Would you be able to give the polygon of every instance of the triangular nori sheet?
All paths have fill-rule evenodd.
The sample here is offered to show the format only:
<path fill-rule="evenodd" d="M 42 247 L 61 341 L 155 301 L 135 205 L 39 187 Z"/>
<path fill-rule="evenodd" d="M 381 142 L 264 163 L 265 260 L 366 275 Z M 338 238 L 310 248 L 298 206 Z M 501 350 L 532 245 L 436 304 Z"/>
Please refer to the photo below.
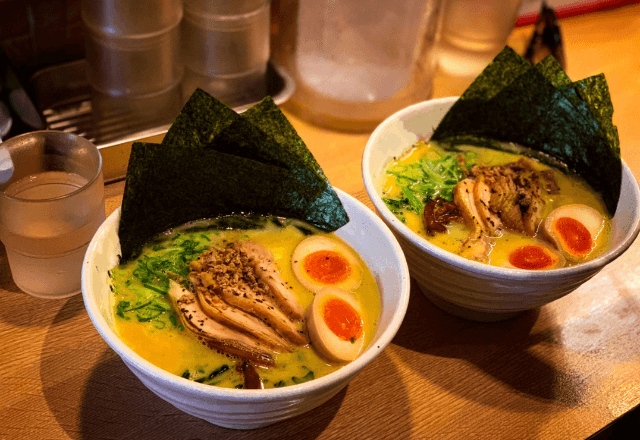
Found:
<path fill-rule="evenodd" d="M 256 126 L 281 145 L 281 151 L 287 151 L 291 157 L 296 158 L 296 164 L 305 168 L 309 174 L 314 176 L 317 182 L 326 182 L 319 196 L 305 200 L 310 203 L 306 208 L 307 214 L 305 220 L 323 229 L 328 229 L 324 225 L 330 225 L 334 230 L 347 223 L 349 219 L 337 195 L 329 183 L 320 166 L 286 117 L 269 96 L 259 103 L 245 111 L 241 116 Z"/>
<path fill-rule="evenodd" d="M 132 147 L 127 174 L 118 233 L 120 238 L 122 262 L 127 261 L 136 254 L 148 240 L 170 228 L 195 220 L 225 214 L 248 212 L 261 213 L 274 213 L 271 206 L 280 204 L 280 200 L 274 199 L 288 175 L 288 170 L 211 150 L 200 150 L 197 155 L 190 149 L 158 144 L 135 142 Z"/>
<path fill-rule="evenodd" d="M 189 100 L 165 137 L 162 144 L 134 143 L 129 160 L 118 233 L 121 244 L 123 263 L 135 257 L 144 244 L 154 236 L 168 229 L 194 220 L 238 213 L 249 213 L 292 217 L 307 221 L 323 230 L 333 231 L 350 221 L 343 206 L 313 157 L 293 128 L 270 98 L 266 98 L 246 116 L 237 113 L 198 88 Z"/>
<path fill-rule="evenodd" d="M 197 89 L 191 97 L 163 140 L 163 144 L 170 143 L 184 146 L 208 148 L 234 155 L 284 167 L 291 170 L 291 175 L 283 185 L 284 196 L 283 203 L 299 213 L 296 218 L 304 220 L 323 230 L 332 231 L 346 224 L 349 219 L 338 197 L 315 159 L 286 117 L 269 96 L 240 115 L 201 89 Z M 178 139 L 190 139 L 189 143 L 178 143 Z M 206 122 L 210 119 L 217 119 L 215 125 Z"/>
<path fill-rule="evenodd" d="M 169 144 L 182 147 L 199 148 L 208 145 L 216 135 L 233 122 L 238 116 L 236 112 L 218 100 L 213 98 L 200 88 L 196 89 L 170 127 L 161 144 Z"/>
<path fill-rule="evenodd" d="M 474 81 L 447 113 L 433 133 L 432 140 L 447 144 L 471 144 L 509 149 L 499 143 L 515 143 L 527 148 L 532 156 L 542 159 L 551 157 L 548 163 L 559 162 L 566 168 L 579 174 L 597 191 L 602 194 L 603 200 L 612 216 L 615 212 L 620 194 L 622 171 L 617 130 L 612 121 L 613 110 L 607 84 L 603 75 L 598 75 L 573 83 L 551 56 L 533 66 L 507 46 Z"/>

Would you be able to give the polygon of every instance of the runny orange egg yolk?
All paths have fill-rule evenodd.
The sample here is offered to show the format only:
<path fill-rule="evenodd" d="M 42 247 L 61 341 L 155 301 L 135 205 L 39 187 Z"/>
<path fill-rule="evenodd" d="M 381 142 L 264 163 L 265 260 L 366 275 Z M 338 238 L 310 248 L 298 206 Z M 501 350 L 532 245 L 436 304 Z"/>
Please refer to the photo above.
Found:
<path fill-rule="evenodd" d="M 351 267 L 347 259 L 337 252 L 329 250 L 321 250 L 308 254 L 303 260 L 302 265 L 306 273 L 314 280 L 320 283 L 329 285 L 338 283 L 347 279 L 351 273 Z"/>
<path fill-rule="evenodd" d="M 582 223 L 575 219 L 568 217 L 562 217 L 557 219 L 553 223 L 553 229 L 554 231 L 562 241 L 569 252 L 574 255 L 583 255 L 589 253 L 593 247 L 593 240 L 589 231 Z"/>
<path fill-rule="evenodd" d="M 509 256 L 509 261 L 513 266 L 521 269 L 536 270 L 545 269 L 551 267 L 557 262 L 559 258 L 539 246 L 531 245 L 527 245 L 513 251 Z"/>
<path fill-rule="evenodd" d="M 362 333 L 363 321 L 360 315 L 352 306 L 342 299 L 331 297 L 324 302 L 322 316 L 329 329 L 337 336 L 341 339 L 347 341 L 353 341 L 361 336 Z"/>

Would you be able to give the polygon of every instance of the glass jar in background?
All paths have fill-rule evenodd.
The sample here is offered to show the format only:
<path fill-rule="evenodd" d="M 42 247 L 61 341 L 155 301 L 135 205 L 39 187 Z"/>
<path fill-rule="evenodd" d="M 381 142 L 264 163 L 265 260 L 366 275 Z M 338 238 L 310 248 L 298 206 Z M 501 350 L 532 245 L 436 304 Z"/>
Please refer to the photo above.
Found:
<path fill-rule="evenodd" d="M 434 49 L 442 0 L 392 0 L 385 2 L 366 0 L 338 2 L 318 2 L 314 0 L 272 0 L 271 57 L 290 73 L 296 83 L 296 91 L 284 107 L 303 119 L 318 125 L 349 131 L 368 131 L 392 113 L 413 103 L 429 99 L 432 94 L 432 83 L 435 66 Z"/>
<path fill-rule="evenodd" d="M 183 16 L 183 0 L 81 0 L 81 15 L 86 34 L 86 72 L 91 91 L 91 105 L 94 118 L 99 121 L 128 120 L 130 124 L 142 127 L 170 122 L 176 117 L 182 106 L 180 85 L 184 71 L 180 57 L 180 26 Z"/>
<path fill-rule="evenodd" d="M 140 97 L 163 92 L 178 85 L 182 77 L 182 66 L 180 62 L 180 25 L 183 14 L 182 0 L 82 0 L 82 18 L 86 33 L 87 78 L 93 88 L 107 95 L 117 97 Z"/>
<path fill-rule="evenodd" d="M 437 48 L 439 66 L 444 72 L 454 75 L 465 77 L 476 77 L 486 66 L 504 47 L 518 17 L 522 0 L 444 0 L 443 6 L 441 31 Z"/>
<path fill-rule="evenodd" d="M 198 86 L 229 106 L 234 107 L 243 103 L 260 101 L 267 92 L 267 82 L 266 75 L 269 58 L 269 46 L 270 0 L 238 0 L 231 2 L 224 0 L 184 0 L 184 16 L 182 24 L 182 57 L 184 65 L 184 76 L 182 84 L 182 93 L 185 103 Z"/>

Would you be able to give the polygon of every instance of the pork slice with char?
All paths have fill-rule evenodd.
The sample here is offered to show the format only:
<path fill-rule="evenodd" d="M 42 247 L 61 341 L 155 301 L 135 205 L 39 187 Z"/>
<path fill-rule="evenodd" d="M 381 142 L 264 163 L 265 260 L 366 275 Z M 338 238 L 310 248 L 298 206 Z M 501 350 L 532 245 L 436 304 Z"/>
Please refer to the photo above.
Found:
<path fill-rule="evenodd" d="M 545 204 L 545 202 L 542 196 L 542 189 L 539 177 L 537 174 L 533 174 L 523 187 L 523 192 L 526 192 L 527 205 L 520 208 L 524 211 L 523 219 L 525 231 L 528 235 L 533 236 L 537 233 L 538 228 L 542 220 L 542 215 Z"/>
<path fill-rule="evenodd" d="M 269 325 L 286 340 L 295 345 L 306 345 L 308 340 L 302 328 L 298 323 L 291 321 L 287 315 L 277 307 L 277 305 L 267 296 L 255 291 L 242 281 L 232 286 L 219 287 L 214 289 L 217 295 L 227 303 L 259 318 Z"/>
<path fill-rule="evenodd" d="M 222 324 L 248 334 L 277 351 L 290 351 L 291 347 L 290 343 L 279 335 L 275 330 L 260 319 L 238 308 L 229 305 L 208 289 L 201 287 L 196 288 L 197 296 L 201 306 L 206 314 Z"/>
<path fill-rule="evenodd" d="M 517 202 L 518 196 L 517 188 L 512 178 L 507 175 L 498 175 L 493 181 L 490 189 L 491 195 L 490 206 L 492 210 L 497 213 L 506 228 L 521 232 L 525 231 L 520 206 Z"/>
<path fill-rule="evenodd" d="M 274 364 L 272 351 L 265 345 L 246 334 L 224 325 L 209 317 L 202 308 L 195 294 L 171 280 L 168 293 L 184 326 L 195 334 L 206 345 L 224 353 L 261 365 L 270 366 Z"/>
<path fill-rule="evenodd" d="M 474 236 L 484 232 L 485 227 L 480 214 L 477 209 L 474 198 L 474 194 L 475 180 L 470 178 L 466 178 L 456 184 L 454 188 L 453 195 L 454 201 L 467 226 L 471 229 Z"/>
<path fill-rule="evenodd" d="M 240 241 L 233 244 L 234 249 L 245 253 L 249 259 L 249 263 L 254 269 L 256 274 L 269 288 L 273 297 L 283 311 L 296 320 L 301 320 L 304 315 L 304 310 L 293 293 L 289 284 L 282 279 L 273 255 L 269 250 L 259 243 L 252 241 Z"/>
<path fill-rule="evenodd" d="M 197 288 L 203 288 L 207 290 L 209 295 L 214 296 L 230 306 L 236 308 L 261 320 L 289 343 L 295 345 L 306 345 L 308 340 L 304 331 L 304 322 L 292 319 L 286 312 L 281 309 L 279 303 L 273 298 L 271 288 L 255 273 L 254 264 L 246 253 L 236 248 L 232 244 L 222 249 L 212 249 L 204 253 L 190 265 L 191 271 L 189 276 L 192 283 Z"/>
<path fill-rule="evenodd" d="M 487 261 L 491 248 L 491 240 L 487 235 L 489 231 L 484 222 L 482 217 L 477 208 L 474 197 L 475 179 L 467 178 L 457 183 L 453 192 L 454 202 L 468 227 L 470 228 L 470 233 L 461 246 L 459 254 L 467 258 L 482 262 Z"/>
<path fill-rule="evenodd" d="M 474 180 L 475 182 L 472 195 L 480 220 L 483 224 L 485 230 L 492 235 L 501 229 L 502 225 L 502 222 L 500 218 L 491 208 L 491 188 L 484 177 L 485 176 L 480 176 Z"/>

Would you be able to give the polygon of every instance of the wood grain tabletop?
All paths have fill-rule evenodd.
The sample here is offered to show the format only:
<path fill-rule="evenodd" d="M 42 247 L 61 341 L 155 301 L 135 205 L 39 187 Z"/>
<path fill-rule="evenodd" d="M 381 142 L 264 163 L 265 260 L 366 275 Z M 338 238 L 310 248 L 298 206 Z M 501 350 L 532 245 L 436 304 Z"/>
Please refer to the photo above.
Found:
<path fill-rule="evenodd" d="M 281 423 L 253 431 L 236 431 L 216 426 L 179 411 L 148 390 L 101 338 L 86 314 L 81 295 L 61 300 L 42 300 L 20 292 L 12 280 L 4 249 L 0 244 L 0 439 L 408 439 L 531 439 L 562 440 L 587 438 L 640 403 L 640 243 L 636 240 L 631 249 L 574 292 L 546 306 L 501 323 L 477 323 L 455 318 L 434 307 L 413 285 L 407 315 L 392 344 L 341 392 L 313 411 Z M 640 56 L 640 5 L 561 20 L 569 76 L 574 80 L 604 72 L 610 87 L 623 158 L 640 180 Z M 371 206 L 360 175 L 360 157 L 369 134 L 340 133 L 307 124 L 290 113 L 283 108 L 333 184 Z M 435 97 L 459 95 L 471 81 L 439 74 L 435 80 Z M 121 181 L 106 185 L 107 215 L 120 205 L 124 186 Z M 509 43 L 522 54 L 533 27 L 515 29 Z"/>

